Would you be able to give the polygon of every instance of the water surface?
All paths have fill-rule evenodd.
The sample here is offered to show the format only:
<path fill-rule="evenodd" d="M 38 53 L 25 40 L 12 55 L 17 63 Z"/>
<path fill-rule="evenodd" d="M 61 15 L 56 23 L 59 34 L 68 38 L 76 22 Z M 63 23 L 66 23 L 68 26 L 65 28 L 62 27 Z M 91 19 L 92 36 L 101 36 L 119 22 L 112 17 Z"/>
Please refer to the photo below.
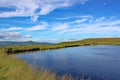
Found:
<path fill-rule="evenodd" d="M 67 48 L 52 50 L 40 51 L 32 52 L 28 52 L 24 54 L 23 53 L 15 55 L 19 58 L 24 60 L 28 63 L 35 67 L 39 68 L 48 69 L 55 72 L 59 75 L 64 74 L 70 74 L 74 76 L 81 75 L 87 76 L 91 76 L 93 79 L 102 80 L 120 80 L 120 46 L 106 46 L 101 45 L 99 46 L 87 46 L 75 47 Z"/>

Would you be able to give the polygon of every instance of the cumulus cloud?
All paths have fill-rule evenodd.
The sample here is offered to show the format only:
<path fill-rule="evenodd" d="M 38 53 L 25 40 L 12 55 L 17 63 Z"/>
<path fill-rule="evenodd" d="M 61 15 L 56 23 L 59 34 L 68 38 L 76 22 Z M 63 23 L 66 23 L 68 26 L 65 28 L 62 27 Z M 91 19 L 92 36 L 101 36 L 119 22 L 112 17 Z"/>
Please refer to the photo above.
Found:
<path fill-rule="evenodd" d="M 0 13 L 0 17 L 12 17 L 23 16 L 25 17 L 30 16 L 31 18 L 31 20 L 36 21 L 40 14 L 41 15 L 45 15 L 49 13 L 58 8 L 67 7 L 71 6 L 77 3 L 77 4 L 80 3 L 78 4 L 83 4 L 89 0 L 49 0 L 51 1 L 47 0 L 11 0 L 13 1 L 9 0 L 0 0 L 0 7 L 8 8 L 8 7 L 13 10 L 9 11 L 3 11 Z"/>

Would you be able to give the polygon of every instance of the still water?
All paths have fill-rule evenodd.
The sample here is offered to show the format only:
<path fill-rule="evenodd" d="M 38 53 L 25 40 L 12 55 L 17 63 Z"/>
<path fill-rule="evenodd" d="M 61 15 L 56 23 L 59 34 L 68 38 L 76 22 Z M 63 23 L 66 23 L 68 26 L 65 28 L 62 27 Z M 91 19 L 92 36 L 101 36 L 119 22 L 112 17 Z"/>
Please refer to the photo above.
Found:
<path fill-rule="evenodd" d="M 120 80 L 120 46 L 113 46 L 102 45 L 98 46 L 87 46 L 75 47 L 67 48 L 52 50 L 40 51 L 23 53 L 15 55 L 19 58 L 26 61 L 28 63 L 34 67 L 51 70 L 51 71 L 55 72 L 59 75 L 66 74 L 70 74 L 74 76 L 83 75 L 87 77 L 87 76 L 91 76 L 94 80 Z"/>

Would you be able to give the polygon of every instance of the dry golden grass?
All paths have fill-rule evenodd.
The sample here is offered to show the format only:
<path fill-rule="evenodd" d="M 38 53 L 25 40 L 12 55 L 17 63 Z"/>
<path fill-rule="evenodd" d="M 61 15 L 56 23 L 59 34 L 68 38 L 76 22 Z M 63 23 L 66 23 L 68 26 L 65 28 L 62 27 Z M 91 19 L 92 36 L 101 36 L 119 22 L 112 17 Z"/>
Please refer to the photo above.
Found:
<path fill-rule="evenodd" d="M 31 67 L 24 62 L 24 61 L 16 59 L 15 57 L 9 55 L 9 56 L 5 53 L 3 49 L 1 49 L 0 52 L 0 80 L 55 80 L 55 75 L 54 74 L 50 74 L 49 71 L 47 71 L 41 72 L 43 73 L 33 71 Z"/>

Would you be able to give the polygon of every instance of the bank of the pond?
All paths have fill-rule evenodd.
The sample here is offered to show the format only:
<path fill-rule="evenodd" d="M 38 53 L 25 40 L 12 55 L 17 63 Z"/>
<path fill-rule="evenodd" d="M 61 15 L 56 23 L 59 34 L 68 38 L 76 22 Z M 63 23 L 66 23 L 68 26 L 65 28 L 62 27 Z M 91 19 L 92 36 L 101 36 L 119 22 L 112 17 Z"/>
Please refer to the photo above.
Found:
<path fill-rule="evenodd" d="M 13 46 L 5 47 L 5 49 L 6 53 L 11 54 L 12 53 L 16 53 L 30 51 L 46 50 L 57 49 L 70 47 L 83 46 L 99 45 L 120 45 L 120 38 L 90 38 L 92 39 L 87 39 L 76 41 L 68 42 L 64 42 L 53 45 L 39 45 L 25 46 Z"/>
<path fill-rule="evenodd" d="M 6 53 L 9 54 L 13 54 L 23 52 L 32 51 L 36 51 L 41 50 L 39 51 L 46 50 L 58 49 L 63 48 L 72 47 L 81 46 L 79 45 L 55 45 L 51 46 L 47 45 L 49 46 L 39 45 L 36 45 L 32 46 L 10 46 L 5 48 Z"/>
<path fill-rule="evenodd" d="M 50 74 L 50 73 L 46 71 L 41 73 L 39 70 L 39 72 L 33 71 L 31 67 L 23 61 L 15 58 L 15 57 L 8 55 L 10 56 L 6 55 L 6 54 L 3 49 L 0 49 L 0 80 L 55 80 L 55 74 Z"/>
<path fill-rule="evenodd" d="M 0 49 L 0 80 L 74 80 L 72 79 L 76 80 L 80 80 L 77 78 L 76 79 L 71 76 L 68 76 L 64 75 L 60 77 L 57 77 L 56 74 L 46 70 L 47 71 L 40 71 L 42 70 L 37 71 L 33 70 L 31 66 L 26 63 L 25 61 L 17 59 L 17 58 L 12 55 L 8 55 L 6 54 L 4 49 Z M 84 80 L 84 77 L 82 77 L 81 80 Z M 90 78 L 88 79 L 90 80 Z"/>

